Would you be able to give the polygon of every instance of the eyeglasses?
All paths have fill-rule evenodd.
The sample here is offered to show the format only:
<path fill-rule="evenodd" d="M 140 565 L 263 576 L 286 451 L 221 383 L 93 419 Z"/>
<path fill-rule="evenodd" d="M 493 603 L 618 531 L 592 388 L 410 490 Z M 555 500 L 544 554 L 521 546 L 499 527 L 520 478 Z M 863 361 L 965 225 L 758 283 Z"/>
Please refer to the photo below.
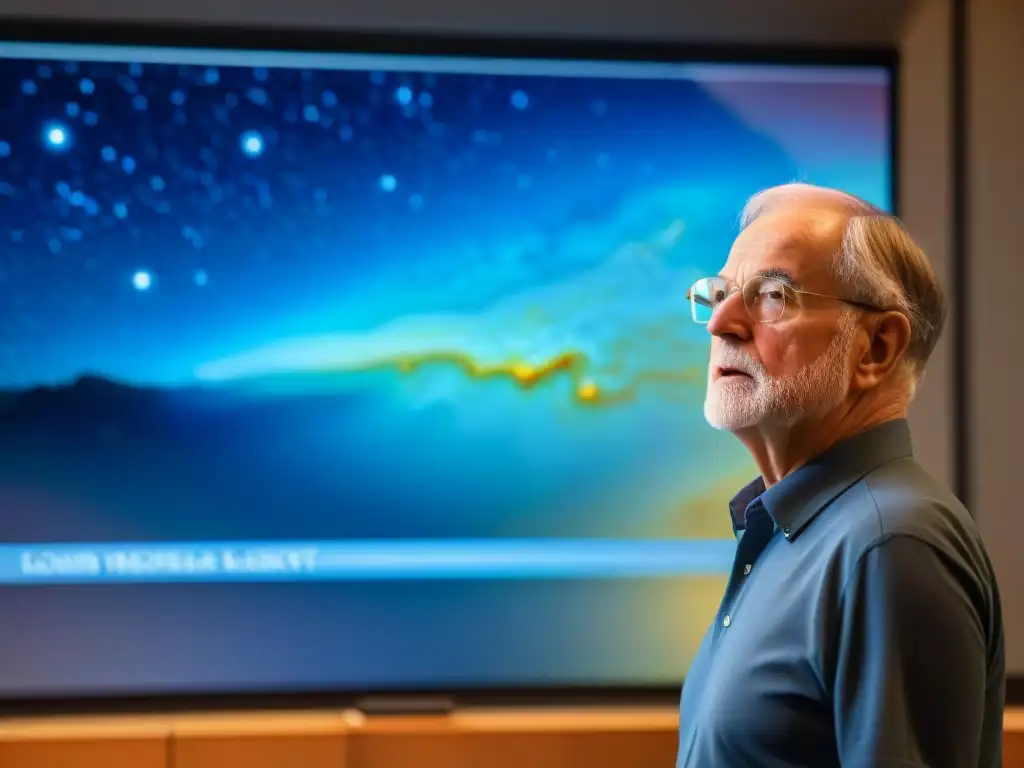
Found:
<path fill-rule="evenodd" d="M 695 282 L 686 295 L 690 302 L 693 320 L 699 324 L 708 324 L 715 310 L 734 293 L 741 291 L 745 309 L 753 320 L 760 323 L 775 323 L 783 317 L 788 296 L 805 295 L 838 301 L 870 311 L 884 311 L 875 306 L 835 296 L 794 289 L 780 279 L 764 276 L 755 276 L 740 286 L 730 286 L 726 279 L 719 277 L 703 278 Z"/>

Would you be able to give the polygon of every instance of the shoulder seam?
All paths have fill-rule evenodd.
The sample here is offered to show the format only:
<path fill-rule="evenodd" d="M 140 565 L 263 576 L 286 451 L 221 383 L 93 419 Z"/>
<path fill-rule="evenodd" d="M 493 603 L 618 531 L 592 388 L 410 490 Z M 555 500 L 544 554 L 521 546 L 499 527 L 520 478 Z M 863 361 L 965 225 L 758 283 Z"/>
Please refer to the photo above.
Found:
<path fill-rule="evenodd" d="M 907 532 L 884 532 L 868 544 L 857 557 L 853 565 L 852 571 L 846 579 L 840 592 L 836 612 L 841 611 L 841 607 L 851 583 L 855 577 L 864 559 L 874 551 L 893 540 L 900 539 L 908 539 L 917 542 L 941 557 L 944 553 L 932 543 L 913 533 Z"/>

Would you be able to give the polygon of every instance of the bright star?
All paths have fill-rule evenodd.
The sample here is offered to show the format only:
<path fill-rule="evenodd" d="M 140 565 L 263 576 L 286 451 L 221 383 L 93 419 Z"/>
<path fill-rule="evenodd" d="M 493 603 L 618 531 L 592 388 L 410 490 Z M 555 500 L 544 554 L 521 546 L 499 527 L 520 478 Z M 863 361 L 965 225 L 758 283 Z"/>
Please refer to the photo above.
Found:
<path fill-rule="evenodd" d="M 256 131 L 248 131 L 242 134 L 240 141 L 242 151 L 247 155 L 251 157 L 257 157 L 262 154 L 264 147 L 264 141 L 262 135 Z"/>
<path fill-rule="evenodd" d="M 53 122 L 46 125 L 43 132 L 43 138 L 48 148 L 54 151 L 64 151 L 70 146 L 71 140 L 71 132 L 63 123 Z"/>
<path fill-rule="evenodd" d="M 141 270 L 134 273 L 132 277 L 132 285 L 137 291 L 144 292 L 149 290 L 152 286 L 153 279 L 151 273 L 145 270 Z"/>

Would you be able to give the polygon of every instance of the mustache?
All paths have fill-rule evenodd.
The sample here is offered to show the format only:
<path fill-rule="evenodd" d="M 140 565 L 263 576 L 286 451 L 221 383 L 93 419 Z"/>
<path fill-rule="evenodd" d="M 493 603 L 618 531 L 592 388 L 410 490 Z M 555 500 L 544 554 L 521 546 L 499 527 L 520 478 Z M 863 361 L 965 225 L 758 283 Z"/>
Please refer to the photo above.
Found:
<path fill-rule="evenodd" d="M 744 351 L 736 347 L 723 345 L 719 350 L 715 364 L 719 367 L 733 369 L 751 376 L 758 376 L 764 372 L 764 368 L 761 363 Z"/>

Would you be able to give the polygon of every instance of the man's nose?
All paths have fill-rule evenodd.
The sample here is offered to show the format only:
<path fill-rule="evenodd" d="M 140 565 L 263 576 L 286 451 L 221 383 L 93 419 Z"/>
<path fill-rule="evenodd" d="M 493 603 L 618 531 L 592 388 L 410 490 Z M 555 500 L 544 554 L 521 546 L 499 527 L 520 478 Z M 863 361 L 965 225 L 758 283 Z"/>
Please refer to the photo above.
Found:
<path fill-rule="evenodd" d="M 707 326 L 708 332 L 717 337 L 731 337 L 743 340 L 748 339 L 751 335 L 753 323 L 744 305 L 743 297 L 741 291 L 734 291 L 714 309 L 710 320 Z"/>

